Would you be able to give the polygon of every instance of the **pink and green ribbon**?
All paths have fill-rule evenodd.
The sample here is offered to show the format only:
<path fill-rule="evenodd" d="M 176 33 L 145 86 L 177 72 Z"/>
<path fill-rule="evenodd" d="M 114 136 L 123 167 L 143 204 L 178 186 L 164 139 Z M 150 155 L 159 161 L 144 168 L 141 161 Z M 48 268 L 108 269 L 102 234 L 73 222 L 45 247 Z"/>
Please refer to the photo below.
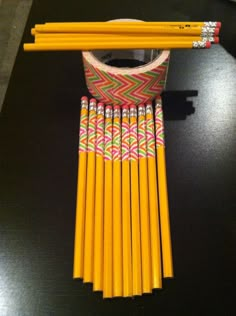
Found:
<path fill-rule="evenodd" d="M 86 152 L 87 150 L 87 138 L 88 118 L 88 111 L 89 110 L 81 108 L 80 124 L 80 128 L 79 137 L 80 137 L 79 144 L 79 153 Z"/>
<path fill-rule="evenodd" d="M 130 136 L 129 129 L 129 120 L 127 118 L 123 118 L 122 121 L 122 161 L 124 160 L 128 160 L 129 158 L 129 140 Z"/>
<path fill-rule="evenodd" d="M 137 124 L 137 118 L 135 121 L 131 121 L 130 124 L 130 159 L 131 161 L 135 161 L 138 160 L 138 141 Z"/>
<path fill-rule="evenodd" d="M 90 110 L 89 113 L 88 131 L 88 152 L 95 152 L 96 148 L 96 120 L 97 114 L 96 116 L 96 111 L 92 110 Z"/>
<path fill-rule="evenodd" d="M 138 155 L 139 159 L 142 158 L 146 158 L 147 156 L 147 152 L 146 135 L 146 126 L 145 117 L 144 115 L 140 115 L 139 117 L 138 115 Z"/>
<path fill-rule="evenodd" d="M 114 118 L 113 125 L 113 160 L 117 160 L 120 161 L 121 159 L 121 132 L 120 119 L 118 118 Z"/>
<path fill-rule="evenodd" d="M 106 118 L 105 121 L 105 146 L 104 159 L 107 160 L 112 160 L 112 119 L 110 118 Z"/>
<path fill-rule="evenodd" d="M 163 112 L 161 107 L 156 106 L 155 111 L 155 120 L 156 138 L 156 147 L 160 146 L 164 146 L 165 145 L 164 134 L 163 115 Z"/>
<path fill-rule="evenodd" d="M 153 115 L 151 114 L 147 114 L 146 117 L 146 128 L 147 146 L 147 157 L 155 157 L 155 139 L 154 124 Z"/>
<path fill-rule="evenodd" d="M 96 154 L 100 156 L 104 156 L 104 116 L 102 115 L 98 115 L 97 119 L 96 134 L 97 134 L 96 141 Z"/>

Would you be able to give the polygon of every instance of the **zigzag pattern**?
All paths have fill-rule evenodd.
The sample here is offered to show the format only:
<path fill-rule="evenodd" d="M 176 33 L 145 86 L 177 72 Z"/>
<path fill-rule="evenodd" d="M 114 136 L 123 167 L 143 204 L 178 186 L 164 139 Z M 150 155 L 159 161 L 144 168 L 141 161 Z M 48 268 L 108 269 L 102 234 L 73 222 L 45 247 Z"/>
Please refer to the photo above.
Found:
<path fill-rule="evenodd" d="M 87 135 L 88 117 L 88 111 L 86 109 L 82 109 L 81 111 L 80 124 L 80 130 L 79 137 L 80 135 L 79 148 L 79 153 L 88 151 L 87 150 Z"/>
<path fill-rule="evenodd" d="M 112 122 L 111 118 L 107 118 L 106 120 L 105 118 L 105 144 L 104 159 L 107 160 L 112 160 Z"/>
<path fill-rule="evenodd" d="M 156 138 L 156 147 L 160 146 L 164 146 L 165 145 L 164 132 L 163 117 L 163 113 L 162 108 L 158 107 L 156 107 L 155 112 L 155 120 Z"/>
<path fill-rule="evenodd" d="M 147 152 L 146 135 L 146 125 L 145 118 L 143 115 L 138 117 L 138 157 L 141 158 L 146 158 L 147 155 L 146 150 Z"/>
<path fill-rule="evenodd" d="M 113 125 L 113 156 L 113 160 L 121 160 L 121 130 L 120 119 L 118 118 L 114 118 Z"/>
<path fill-rule="evenodd" d="M 97 118 L 96 132 L 97 136 L 96 141 L 96 154 L 100 156 L 103 156 L 104 154 L 104 116 L 102 115 L 98 115 Z"/>
<path fill-rule="evenodd" d="M 135 161 L 138 159 L 138 143 L 137 126 L 137 120 L 134 116 L 132 119 L 131 117 L 130 128 L 130 160 Z"/>
<path fill-rule="evenodd" d="M 168 64 L 168 59 L 160 66 L 154 69 L 143 74 L 123 75 L 116 75 L 108 73 L 93 67 L 84 59 L 84 65 L 86 77 L 86 82 L 89 90 L 92 95 L 100 101 L 109 104 L 116 104 L 120 105 L 125 104 L 129 105 L 134 104 L 143 103 L 147 102 L 151 100 L 158 94 L 160 94 L 164 87 L 165 80 Z"/>
<path fill-rule="evenodd" d="M 128 160 L 129 158 L 129 137 L 130 139 L 129 130 L 129 122 L 128 118 L 123 118 L 122 123 L 122 160 Z"/>
<path fill-rule="evenodd" d="M 96 112 L 93 110 L 92 109 L 89 113 L 88 131 L 88 145 L 87 143 L 88 152 L 95 152 L 96 148 Z"/>
<path fill-rule="evenodd" d="M 146 117 L 146 129 L 147 147 L 147 157 L 155 157 L 155 141 L 154 124 L 153 115 L 151 114 L 147 114 Z"/>

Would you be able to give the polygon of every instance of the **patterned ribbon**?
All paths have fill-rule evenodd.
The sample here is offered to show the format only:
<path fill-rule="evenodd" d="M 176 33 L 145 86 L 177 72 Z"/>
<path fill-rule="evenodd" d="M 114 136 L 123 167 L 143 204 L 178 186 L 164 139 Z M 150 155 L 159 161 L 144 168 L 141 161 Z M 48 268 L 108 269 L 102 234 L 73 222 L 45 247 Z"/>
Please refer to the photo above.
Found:
<path fill-rule="evenodd" d="M 140 115 L 138 118 L 138 157 L 141 158 L 146 158 L 147 156 L 147 151 L 146 153 L 147 148 L 146 139 L 146 126 L 145 117 L 144 115 Z"/>
<path fill-rule="evenodd" d="M 87 136 L 88 118 L 88 111 L 89 110 L 81 108 L 80 125 L 80 130 L 79 135 L 80 139 L 79 144 L 79 153 L 86 152 L 87 150 Z"/>
<path fill-rule="evenodd" d="M 88 152 L 95 152 L 96 148 L 96 111 L 92 110 L 90 110 L 89 113 L 88 131 Z"/>
<path fill-rule="evenodd" d="M 135 161 L 138 160 L 138 143 L 137 126 L 137 118 L 133 117 L 132 119 L 131 117 L 130 128 L 130 159 L 131 161 Z"/>
<path fill-rule="evenodd" d="M 114 118 L 113 125 L 113 160 L 121 160 L 121 133 L 120 118 Z"/>
<path fill-rule="evenodd" d="M 122 160 L 128 160 L 129 158 L 129 136 L 130 138 L 129 131 L 129 118 L 123 118 L 122 121 Z"/>
<path fill-rule="evenodd" d="M 153 115 L 151 114 L 146 114 L 146 128 L 147 146 L 147 157 L 155 157 L 155 139 L 154 124 Z"/>
<path fill-rule="evenodd" d="M 104 115 L 99 114 L 97 117 L 96 136 L 97 136 L 96 141 L 96 155 L 100 156 L 104 156 Z"/>
<path fill-rule="evenodd" d="M 163 114 L 162 107 L 158 106 L 156 106 L 155 111 L 155 119 L 156 137 L 156 147 L 161 146 L 165 146 L 164 133 L 163 116 Z"/>
<path fill-rule="evenodd" d="M 112 119 L 110 118 L 106 118 L 105 121 L 105 146 L 104 159 L 107 160 L 112 160 Z"/>

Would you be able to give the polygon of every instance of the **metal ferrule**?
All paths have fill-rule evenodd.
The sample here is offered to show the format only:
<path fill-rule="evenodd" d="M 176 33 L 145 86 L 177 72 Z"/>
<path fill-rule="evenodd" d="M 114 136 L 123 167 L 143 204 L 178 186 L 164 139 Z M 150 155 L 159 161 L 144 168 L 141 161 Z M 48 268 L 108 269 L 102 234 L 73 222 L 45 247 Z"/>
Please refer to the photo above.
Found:
<path fill-rule="evenodd" d="M 137 117 L 137 109 L 133 108 L 131 109 L 130 110 L 130 117 Z"/>
<path fill-rule="evenodd" d="M 202 27 L 202 32 L 205 33 L 210 33 L 214 34 L 215 32 L 215 27 L 204 27 L 206 26 Z"/>
<path fill-rule="evenodd" d="M 96 102 L 90 102 L 89 105 L 89 110 L 91 111 L 93 111 L 91 110 L 96 111 Z"/>
<path fill-rule="evenodd" d="M 98 106 L 97 109 L 97 114 L 99 115 L 103 115 L 104 117 L 104 106 Z"/>
<path fill-rule="evenodd" d="M 206 36 L 208 37 L 204 37 L 203 36 L 202 41 L 206 42 L 209 41 L 212 43 L 216 42 L 215 41 L 214 37 L 212 36 Z"/>
<path fill-rule="evenodd" d="M 121 114 L 120 116 L 120 110 L 119 109 L 115 109 L 113 113 L 113 117 L 116 118 L 120 118 Z"/>
<path fill-rule="evenodd" d="M 206 48 L 206 41 L 193 41 L 192 43 L 192 47 L 195 48 L 199 49 L 200 48 Z"/>
<path fill-rule="evenodd" d="M 147 104 L 146 107 L 146 114 L 153 114 L 153 109 L 151 104 Z"/>
<path fill-rule="evenodd" d="M 159 101 L 156 101 L 155 108 L 162 108 L 162 104 L 161 101 L 157 100 Z"/>
<path fill-rule="evenodd" d="M 129 110 L 127 109 L 122 109 L 122 117 L 125 118 L 129 118 Z"/>
<path fill-rule="evenodd" d="M 81 103 L 81 108 L 84 109 L 88 109 L 88 102 L 84 100 L 82 100 Z"/>
<path fill-rule="evenodd" d="M 145 116 L 145 108 L 141 107 L 139 107 L 138 110 L 138 116 Z"/>
<path fill-rule="evenodd" d="M 105 111 L 105 117 L 108 118 L 112 118 L 112 109 L 108 108 L 106 108 Z"/>
<path fill-rule="evenodd" d="M 209 21 L 210 22 L 204 22 L 204 26 L 207 27 L 214 27 L 214 29 L 217 25 L 217 22 L 213 22 Z"/>

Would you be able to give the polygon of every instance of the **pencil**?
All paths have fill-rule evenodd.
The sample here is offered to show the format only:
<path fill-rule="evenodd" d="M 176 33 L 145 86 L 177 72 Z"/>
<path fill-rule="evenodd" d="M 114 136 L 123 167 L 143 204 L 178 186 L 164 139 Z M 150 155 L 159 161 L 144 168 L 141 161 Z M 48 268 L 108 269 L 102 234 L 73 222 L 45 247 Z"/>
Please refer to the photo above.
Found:
<path fill-rule="evenodd" d="M 155 115 L 156 139 L 157 160 L 158 178 L 159 195 L 160 209 L 161 237 L 162 250 L 163 270 L 163 274 L 165 278 L 169 277 L 173 277 L 172 249 L 171 240 L 170 225 L 169 212 L 168 199 L 167 186 L 166 171 L 165 154 L 164 131 L 164 127 L 162 107 L 162 102 L 160 97 L 156 98 Z"/>
<path fill-rule="evenodd" d="M 140 22 L 134 25 L 133 23 L 127 24 L 122 23 L 118 24 L 112 23 L 105 23 L 101 24 L 93 25 L 89 23 L 86 25 L 79 24 L 75 25 L 71 24 L 67 25 L 60 24 L 56 25 L 35 25 L 35 32 L 50 33 L 54 32 L 57 33 L 118 33 L 124 33 L 153 34 L 158 34 L 162 33 L 169 34 L 176 34 L 199 35 L 202 33 L 209 33 L 213 34 L 218 35 L 219 31 L 219 28 L 214 27 L 198 26 L 194 27 L 174 26 L 169 26 L 161 25 L 159 26 L 147 24 L 140 23 Z"/>
<path fill-rule="evenodd" d="M 86 183 L 87 161 L 87 138 L 88 116 L 88 101 L 87 97 L 82 97 L 81 102 L 80 127 L 79 153 L 78 168 L 78 177 L 76 210 L 75 236 L 74 249 L 74 255 L 73 278 L 83 278 L 83 270 L 84 248 L 84 230 L 85 218 L 86 196 Z"/>
<path fill-rule="evenodd" d="M 175 41 L 170 42 L 168 41 L 139 41 L 137 38 L 137 41 L 127 42 L 124 41 L 120 42 L 115 41 L 99 42 L 87 42 L 73 43 L 68 42 L 66 43 L 62 42 L 62 43 L 58 42 L 52 43 L 41 43 L 31 44 L 27 43 L 23 46 L 25 51 L 64 51 L 69 50 L 67 51 L 86 50 L 84 51 L 90 50 L 113 49 L 152 49 L 156 48 L 163 49 L 176 49 L 209 48 L 211 47 L 211 43 L 208 41 L 179 41 L 181 42 Z"/>
<path fill-rule="evenodd" d="M 113 296 L 122 296 L 123 291 L 122 260 L 122 223 L 121 190 L 121 137 L 120 106 L 114 106 L 113 117 L 114 117 L 113 122 Z"/>
<path fill-rule="evenodd" d="M 155 141 L 154 123 L 152 104 L 147 103 L 146 108 L 146 130 L 147 142 L 148 176 L 148 180 L 149 196 L 150 218 L 151 245 L 151 250 L 152 272 L 152 288 L 162 288 L 162 280 L 161 257 L 160 232 L 159 221 L 158 196 L 156 169 Z"/>
<path fill-rule="evenodd" d="M 132 35 L 130 34 L 122 36 L 123 35 L 105 34 L 67 34 L 54 33 L 50 34 L 44 33 L 46 34 L 35 35 L 35 43 L 76 43 L 96 41 L 99 42 L 105 42 L 109 40 L 121 42 L 126 41 L 126 42 L 133 41 L 147 41 L 160 42 L 164 41 L 168 42 L 197 41 L 209 41 L 213 43 L 219 43 L 219 37 L 215 36 L 204 37 L 200 36 L 167 36 L 163 35 L 155 36 L 152 35 L 140 36 L 137 34 Z"/>
<path fill-rule="evenodd" d="M 124 105 L 122 109 L 122 215 L 123 237 L 123 296 L 125 297 L 132 296 L 133 293 L 132 288 L 132 264 L 131 241 L 131 225 L 130 202 L 130 179 L 129 156 L 129 110 L 128 106 Z"/>
<path fill-rule="evenodd" d="M 87 148 L 88 152 L 87 173 L 86 203 L 85 226 L 84 263 L 84 270 L 83 281 L 87 283 L 93 281 L 93 277 L 94 249 L 94 211 L 95 203 L 94 205 L 95 195 L 95 189 L 96 159 L 95 161 L 96 154 L 95 149 L 96 151 L 96 100 L 91 98 L 89 106 L 89 120 L 88 122 L 89 126 L 88 131 L 88 144 Z"/>
<path fill-rule="evenodd" d="M 97 108 L 96 138 L 96 164 L 95 199 L 95 216 L 94 239 L 94 274 L 93 291 L 102 291 L 103 287 L 103 218 L 104 196 L 104 103 L 98 103 Z"/>
<path fill-rule="evenodd" d="M 133 295 L 142 295 L 142 272 L 141 253 L 140 234 L 141 236 L 140 225 L 139 200 L 139 192 L 138 169 L 138 156 L 137 121 L 137 110 L 135 105 L 131 105 L 130 108 L 130 163 L 131 185 L 131 205 L 132 241 L 132 273 Z"/>
<path fill-rule="evenodd" d="M 147 150 L 146 139 L 145 109 L 144 105 L 138 105 L 138 146 L 139 168 L 139 184 L 140 206 L 141 234 L 141 245 L 142 267 L 142 289 L 143 293 L 152 293 L 152 273 L 151 262 L 150 239 L 150 223 L 149 210 L 148 187 Z"/>
<path fill-rule="evenodd" d="M 106 106 L 105 115 L 105 149 L 104 156 L 105 162 L 104 166 L 105 170 L 104 177 L 104 235 L 104 253 L 103 276 L 103 298 L 111 298 L 113 295 L 113 283 L 112 260 L 112 243 L 113 245 L 112 236 L 113 238 L 112 229 L 112 184 L 113 184 L 112 177 L 112 106 Z"/>

